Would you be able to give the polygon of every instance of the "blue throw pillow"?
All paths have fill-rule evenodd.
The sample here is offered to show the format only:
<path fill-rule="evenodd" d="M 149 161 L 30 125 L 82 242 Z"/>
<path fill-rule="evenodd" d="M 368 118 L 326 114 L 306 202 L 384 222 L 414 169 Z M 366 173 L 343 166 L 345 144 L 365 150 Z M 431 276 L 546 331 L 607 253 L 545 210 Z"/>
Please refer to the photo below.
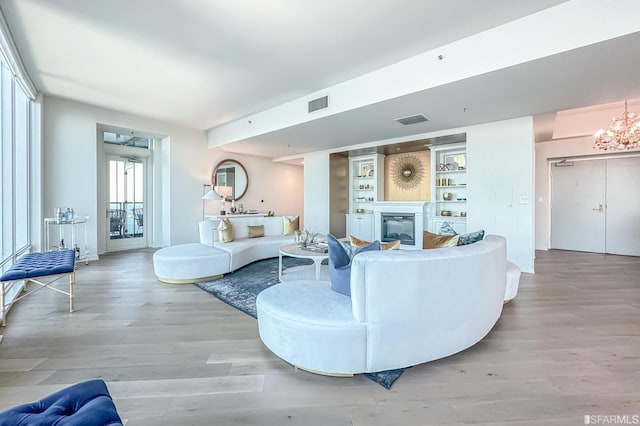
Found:
<path fill-rule="evenodd" d="M 334 267 L 342 267 L 349 264 L 351 259 L 350 252 L 348 252 L 342 243 L 338 240 L 331 234 L 327 234 L 328 246 L 329 265 L 334 265 Z"/>
<path fill-rule="evenodd" d="M 484 230 L 480 230 L 473 232 L 464 234 L 460 234 L 458 245 L 461 246 L 471 244 L 483 240 L 485 234 Z M 440 235 L 456 235 L 457 233 L 453 227 L 449 223 L 445 221 L 441 226 L 439 232 Z"/>
<path fill-rule="evenodd" d="M 328 241 L 329 269 L 332 290 L 345 295 L 350 296 L 350 279 L 351 261 L 358 253 L 375 250 L 380 250 L 380 241 L 375 241 L 367 246 L 352 251 L 348 251 L 345 246 L 332 235 L 328 233 L 327 237 Z"/>
<path fill-rule="evenodd" d="M 443 222 L 438 233 L 441 235 L 456 235 L 457 233 L 453 227 L 448 222 L 444 221 L 446 222 Z"/>
<path fill-rule="evenodd" d="M 460 246 L 470 244 L 483 240 L 485 234 L 484 230 L 480 230 L 474 232 L 463 234 L 460 235 L 458 246 L 459 244 Z"/>

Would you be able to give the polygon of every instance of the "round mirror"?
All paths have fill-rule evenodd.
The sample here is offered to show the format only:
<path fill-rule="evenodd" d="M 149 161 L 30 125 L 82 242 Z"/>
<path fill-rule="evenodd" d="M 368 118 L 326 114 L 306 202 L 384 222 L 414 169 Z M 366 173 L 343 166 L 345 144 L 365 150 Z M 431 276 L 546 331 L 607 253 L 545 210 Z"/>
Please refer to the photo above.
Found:
<path fill-rule="evenodd" d="M 407 178 L 411 177 L 412 173 L 412 170 L 409 166 L 402 171 L 403 177 Z"/>
<path fill-rule="evenodd" d="M 246 170 L 240 163 L 235 160 L 229 159 L 225 159 L 217 164 L 212 173 L 212 184 L 216 193 L 227 200 L 240 200 L 246 191 L 248 186 L 248 176 Z"/>

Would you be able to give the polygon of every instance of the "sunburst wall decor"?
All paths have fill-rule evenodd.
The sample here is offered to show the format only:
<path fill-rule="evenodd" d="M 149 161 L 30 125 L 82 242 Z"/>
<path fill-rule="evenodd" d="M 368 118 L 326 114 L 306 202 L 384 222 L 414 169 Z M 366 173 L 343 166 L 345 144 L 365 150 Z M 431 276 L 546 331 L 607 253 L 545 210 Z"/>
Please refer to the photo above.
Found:
<path fill-rule="evenodd" d="M 423 163 L 417 156 L 410 154 L 403 154 L 395 159 L 391 165 L 390 170 L 392 180 L 395 185 L 402 189 L 407 190 L 412 189 L 418 186 L 424 177 L 425 169 Z"/>

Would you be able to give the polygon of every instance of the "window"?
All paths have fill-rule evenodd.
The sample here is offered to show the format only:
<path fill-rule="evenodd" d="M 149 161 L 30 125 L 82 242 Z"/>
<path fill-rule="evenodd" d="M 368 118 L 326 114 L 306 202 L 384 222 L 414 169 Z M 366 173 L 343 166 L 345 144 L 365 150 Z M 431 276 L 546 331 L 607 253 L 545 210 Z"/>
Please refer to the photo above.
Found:
<path fill-rule="evenodd" d="M 30 105 L 31 101 L 5 62 L 0 59 L 0 105 L 1 109 L 0 118 L 0 206 L 2 215 L 0 221 L 0 238 L 1 242 L 0 264 L 5 271 L 14 261 L 16 256 L 30 249 L 30 237 L 29 233 L 30 225 L 29 205 L 30 193 L 29 174 L 30 130 Z"/>

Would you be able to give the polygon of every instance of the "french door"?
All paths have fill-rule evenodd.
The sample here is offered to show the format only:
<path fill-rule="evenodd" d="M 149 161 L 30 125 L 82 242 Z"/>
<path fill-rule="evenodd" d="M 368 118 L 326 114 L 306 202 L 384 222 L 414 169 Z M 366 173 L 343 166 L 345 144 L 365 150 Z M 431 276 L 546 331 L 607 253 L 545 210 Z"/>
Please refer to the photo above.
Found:
<path fill-rule="evenodd" d="M 145 180 L 146 158 L 126 157 L 115 155 L 107 155 L 107 180 L 108 188 L 107 192 L 106 249 L 110 251 L 148 247 L 145 229 L 146 206 L 145 199 Z"/>
<path fill-rule="evenodd" d="M 551 248 L 591 252 L 640 256 L 640 188 L 637 184 L 640 180 L 640 157 L 628 157 L 551 163 Z"/>

